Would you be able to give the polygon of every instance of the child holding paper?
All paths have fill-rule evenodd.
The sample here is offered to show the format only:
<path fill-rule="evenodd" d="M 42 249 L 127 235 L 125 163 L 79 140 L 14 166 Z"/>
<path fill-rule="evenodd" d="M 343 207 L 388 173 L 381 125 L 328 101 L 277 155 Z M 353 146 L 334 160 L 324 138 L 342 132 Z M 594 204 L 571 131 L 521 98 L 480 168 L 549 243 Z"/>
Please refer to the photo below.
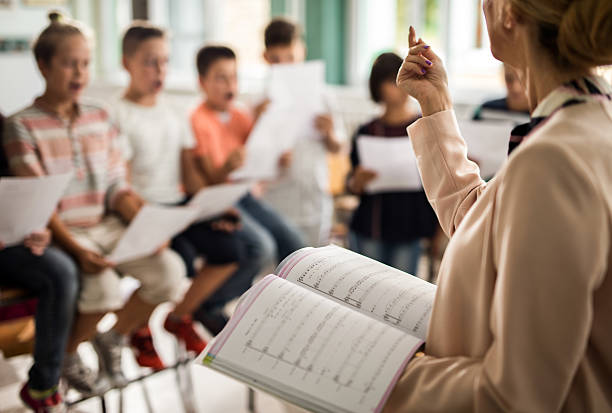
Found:
<path fill-rule="evenodd" d="M 266 187 L 264 199 L 300 229 L 310 246 L 319 246 L 328 244 L 332 224 L 333 202 L 329 188 L 328 153 L 333 154 L 338 153 L 341 149 L 340 133 L 331 115 L 328 113 L 319 115 L 313 120 L 319 137 L 303 136 L 296 142 L 288 171 Z M 276 18 L 269 23 L 265 30 L 264 40 L 265 44 L 264 58 L 269 65 L 282 64 L 303 63 L 306 56 L 306 49 L 302 40 L 299 26 L 288 20 L 281 18 Z"/>
<path fill-rule="evenodd" d="M 186 116 L 184 120 L 161 96 L 167 71 L 169 48 L 165 32 L 160 28 L 144 22 L 134 22 L 123 37 L 123 65 L 130 75 L 130 83 L 122 98 L 114 104 L 116 120 L 124 140 L 124 154 L 129 163 L 131 183 L 135 190 L 149 202 L 167 205 L 180 205 L 186 202 L 186 192 L 192 195 L 206 185 L 195 168 L 192 150 L 195 144 Z M 190 319 L 192 313 L 234 275 L 244 254 L 243 242 L 234 231 L 236 224 L 226 220 L 197 222 L 173 239 L 171 247 L 180 254 L 186 265 L 188 274 L 193 280 L 183 299 L 168 316 L 165 326 L 172 328 L 172 319 L 177 318 Z M 146 326 L 132 336 L 132 345 L 138 353 L 137 360 L 141 365 L 160 369 L 163 365 L 153 346 L 150 330 Z M 206 328 L 216 335 L 225 323 L 217 316 L 201 311 L 197 314 Z M 205 343 L 192 329 L 184 338 L 187 348 L 199 354 L 204 349 Z M 197 255 L 205 256 L 205 265 L 198 269 L 194 268 Z M 232 298 L 241 295 L 247 288 L 232 292 Z"/>
<path fill-rule="evenodd" d="M 222 183 L 228 180 L 230 174 L 241 166 L 244 160 L 244 145 L 253 126 L 253 120 L 250 115 L 234 106 L 234 100 L 237 94 L 237 78 L 236 57 L 233 51 L 227 47 L 209 46 L 201 49 L 197 56 L 197 65 L 200 85 L 206 96 L 206 100 L 195 109 L 191 116 L 191 123 L 197 143 L 195 149 L 197 165 L 205 182 L 212 184 Z M 241 214 L 243 229 L 239 232 L 249 246 L 249 250 L 257 250 L 264 251 L 264 256 L 270 260 L 281 260 L 304 245 L 299 232 L 269 206 L 249 193 L 237 203 Z"/>
<path fill-rule="evenodd" d="M 357 145 L 357 141 L 361 135 L 379 136 L 383 139 L 390 139 L 407 136 L 406 127 L 415 121 L 420 116 L 409 107 L 409 96 L 395 85 L 395 77 L 402 63 L 402 59 L 394 53 L 383 53 L 374 61 L 369 80 L 370 94 L 374 101 L 383 105 L 384 109 L 383 115 L 360 127 L 352 140 L 351 157 L 352 169 L 348 178 L 348 190 L 360 197 L 360 203 L 354 213 L 350 224 L 349 245 L 352 250 L 415 275 L 422 248 L 420 239 L 433 237 L 438 226 L 436 217 L 423 190 L 369 194 L 365 190 L 369 182 L 376 177 L 376 172 L 361 167 Z"/>
<path fill-rule="evenodd" d="M 177 301 L 181 298 L 186 281 L 184 264 L 176 253 L 163 247 L 154 255 L 116 265 L 105 258 L 124 233 L 127 222 L 134 218 L 144 201 L 129 188 L 125 178 L 125 164 L 118 147 L 117 132 L 106 111 L 95 105 L 81 102 L 80 96 L 89 79 L 90 46 L 78 23 L 62 20 L 58 13 L 50 13 L 50 25 L 40 34 L 34 45 L 34 55 L 46 85 L 45 92 L 29 107 L 8 118 L 4 145 L 12 173 L 22 176 L 69 173 L 74 174 L 50 224 L 54 240 L 76 260 L 81 270 L 81 288 L 78 300 L 78 312 L 68 346 L 62 374 L 69 386 L 88 394 L 100 391 L 100 383 L 78 356 L 77 347 L 82 341 L 91 340 L 98 354 L 101 370 L 116 387 L 128 383 L 121 370 L 121 351 L 132 331 L 144 323 L 158 304 L 167 301 Z M 119 273 L 128 273 L 139 280 L 141 285 L 125 304 L 121 294 Z M 97 323 L 108 311 L 117 311 L 117 322 L 108 332 L 97 334 Z"/>
<path fill-rule="evenodd" d="M 36 325 L 34 355 L 34 362 L 29 372 L 29 378 L 20 391 L 20 397 L 25 405 L 37 412 L 66 411 L 58 386 L 66 345 L 71 328 L 78 292 L 78 271 L 73 261 L 62 251 L 48 245 L 51 239 L 49 230 L 45 229 L 26 238 L 21 245 L 6 248 L 0 234 L 0 285 L 27 289 L 37 297 L 37 302 L 35 319 Z M 6 158 L 0 144 L 0 177 L 8 174 Z M 0 133 L 2 130 L 2 118 L 0 114 Z"/>

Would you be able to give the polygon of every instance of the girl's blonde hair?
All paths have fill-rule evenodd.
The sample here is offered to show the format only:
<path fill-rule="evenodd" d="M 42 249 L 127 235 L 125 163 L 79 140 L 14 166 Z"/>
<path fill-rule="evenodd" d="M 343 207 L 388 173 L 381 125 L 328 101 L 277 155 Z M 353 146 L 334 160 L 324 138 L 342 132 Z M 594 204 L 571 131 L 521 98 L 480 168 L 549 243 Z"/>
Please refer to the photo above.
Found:
<path fill-rule="evenodd" d="M 53 11 L 48 14 L 50 22 L 48 26 L 42 31 L 34 43 L 33 48 L 33 52 L 36 60 L 45 64 L 49 63 L 56 52 L 57 46 L 61 38 L 72 35 L 80 35 L 85 37 L 85 28 L 81 26 L 78 22 L 64 18 L 60 12 Z"/>
<path fill-rule="evenodd" d="M 536 24 L 540 43 L 546 48 L 557 61 L 558 65 L 569 65 L 574 68 L 586 69 L 604 65 L 612 65 L 612 0 L 509 0 L 513 7 L 520 15 L 529 19 Z"/>

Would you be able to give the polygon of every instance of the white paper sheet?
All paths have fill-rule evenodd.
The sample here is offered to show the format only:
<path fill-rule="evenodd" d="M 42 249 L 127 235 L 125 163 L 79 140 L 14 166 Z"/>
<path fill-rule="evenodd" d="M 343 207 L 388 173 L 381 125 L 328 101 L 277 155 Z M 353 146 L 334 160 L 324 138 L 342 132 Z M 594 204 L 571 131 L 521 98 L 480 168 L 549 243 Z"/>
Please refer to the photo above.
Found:
<path fill-rule="evenodd" d="M 259 118 L 246 143 L 246 158 L 244 166 L 234 172 L 229 176 L 235 180 L 251 178 L 256 179 L 267 179 L 276 177 L 279 173 L 278 160 L 283 153 L 293 148 L 298 139 L 317 136 L 314 125 L 315 117 L 319 114 L 326 112 L 324 96 L 325 78 L 325 64 L 321 61 L 312 61 L 299 64 L 288 64 L 273 65 L 271 69 L 268 88 L 268 97 L 271 102 L 266 110 Z"/>
<path fill-rule="evenodd" d="M 145 205 L 134 218 L 114 249 L 107 259 L 116 264 L 148 256 L 155 252 L 161 245 L 190 225 L 196 218 L 197 214 L 197 210 L 191 208 L 179 207 L 166 207 L 150 205 Z"/>
<path fill-rule="evenodd" d="M 279 103 L 286 105 L 292 105 L 299 104 L 302 108 L 320 112 L 325 110 L 324 94 L 325 82 L 325 66 L 324 61 L 312 61 L 296 64 L 280 64 L 271 66 L 268 90 L 268 97 L 272 102 Z"/>
<path fill-rule="evenodd" d="M 510 135 L 515 123 L 508 121 L 491 122 L 483 121 L 474 121 L 460 120 L 458 122 L 461 133 L 468 146 L 468 154 L 470 158 L 478 163 L 483 178 L 487 178 L 492 176 L 499 170 L 506 160 Z"/>
<path fill-rule="evenodd" d="M 45 228 L 68 184 L 73 174 L 61 174 L 30 178 L 9 177 L 0 179 L 0 240 L 7 246 L 17 245 L 22 242 L 24 238 L 33 232 Z"/>
<path fill-rule="evenodd" d="M 378 176 L 367 185 L 366 192 L 371 193 L 390 191 L 411 191 L 420 190 L 422 186 L 415 155 L 409 137 L 379 137 L 363 135 L 357 138 L 357 146 L 362 167 L 376 172 Z"/>
<path fill-rule="evenodd" d="M 250 181 L 245 183 L 235 183 L 223 184 L 214 186 L 200 190 L 191 200 L 187 206 L 197 211 L 197 220 L 199 221 L 211 218 L 222 213 L 232 206 L 249 191 L 252 186 Z"/>

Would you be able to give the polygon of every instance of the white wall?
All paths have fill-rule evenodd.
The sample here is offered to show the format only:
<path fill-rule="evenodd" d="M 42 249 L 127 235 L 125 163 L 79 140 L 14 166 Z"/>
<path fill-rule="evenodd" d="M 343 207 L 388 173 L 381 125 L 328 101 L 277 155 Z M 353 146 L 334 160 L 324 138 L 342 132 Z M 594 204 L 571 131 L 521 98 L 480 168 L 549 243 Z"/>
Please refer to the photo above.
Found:
<path fill-rule="evenodd" d="M 28 50 L 23 52 L 14 52 L 0 53 L 0 111 L 5 115 L 10 114 L 26 106 L 39 94 L 43 91 L 43 83 L 36 67 L 32 52 Z M 19 1 L 13 1 L 14 5 L 7 9 L 0 9 L 0 38 L 24 38 L 32 42 L 40 31 L 48 24 L 47 13 L 47 7 L 23 7 Z"/>

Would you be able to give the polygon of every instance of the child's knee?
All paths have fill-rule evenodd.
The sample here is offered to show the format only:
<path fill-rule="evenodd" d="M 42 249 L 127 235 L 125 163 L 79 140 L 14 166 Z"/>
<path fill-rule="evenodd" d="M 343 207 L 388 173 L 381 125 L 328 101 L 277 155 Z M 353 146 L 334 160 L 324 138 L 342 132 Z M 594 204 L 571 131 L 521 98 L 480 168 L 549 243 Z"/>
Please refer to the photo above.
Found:
<path fill-rule="evenodd" d="M 123 300 L 120 290 L 120 279 L 117 273 L 111 270 L 107 269 L 98 274 L 92 275 L 81 275 L 81 289 L 78 300 L 78 311 L 85 314 L 99 313 L 103 313 L 120 309 L 123 304 Z"/>
<path fill-rule="evenodd" d="M 138 277 L 141 283 L 141 287 L 139 291 L 140 297 L 146 302 L 153 304 L 158 304 L 169 301 L 174 302 L 179 302 L 189 284 L 187 277 L 185 265 L 179 255 L 170 249 L 166 249 L 160 253 L 150 258 L 148 263 L 150 267 L 142 277 Z"/>

